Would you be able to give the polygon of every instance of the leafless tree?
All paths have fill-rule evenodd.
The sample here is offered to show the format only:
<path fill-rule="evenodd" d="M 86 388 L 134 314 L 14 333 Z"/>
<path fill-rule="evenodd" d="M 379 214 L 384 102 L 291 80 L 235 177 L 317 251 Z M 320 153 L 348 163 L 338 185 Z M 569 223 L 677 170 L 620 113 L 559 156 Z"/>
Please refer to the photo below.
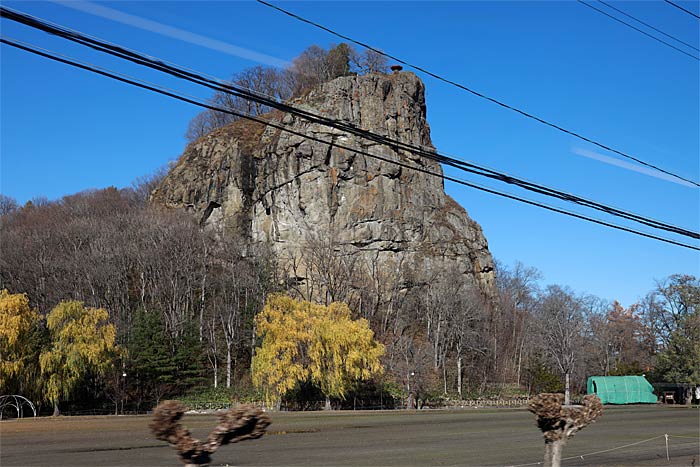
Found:
<path fill-rule="evenodd" d="M 185 133 L 185 137 L 188 142 L 193 142 L 219 128 L 235 120 L 231 117 L 227 122 L 222 125 L 221 123 L 227 119 L 220 119 L 218 114 L 227 115 L 227 114 L 220 112 L 216 112 L 208 109 L 199 113 L 189 122 L 188 127 Z"/>
<path fill-rule="evenodd" d="M 689 315 L 697 311 L 698 303 L 700 303 L 700 279 L 689 275 L 676 274 L 657 282 L 656 288 L 646 296 L 640 305 L 640 312 L 644 314 L 649 324 L 663 345 L 668 345 L 671 337 Z"/>
<path fill-rule="evenodd" d="M 171 168 L 171 164 L 167 164 L 156 169 L 151 173 L 137 178 L 131 183 L 131 189 L 133 193 L 134 202 L 144 207 L 148 202 L 153 191 L 163 180 Z"/>
<path fill-rule="evenodd" d="M 362 271 L 359 254 L 352 246 L 343 244 L 337 241 L 337 236 L 331 232 L 328 236 L 322 237 L 312 233 L 307 236 L 305 244 L 300 251 L 299 265 L 298 272 L 303 271 L 304 295 L 305 300 L 318 301 L 326 305 L 334 302 L 344 302 L 351 306 L 351 309 L 357 309 Z"/>
<path fill-rule="evenodd" d="M 214 313 L 210 313 L 205 316 L 204 327 L 205 346 L 207 359 L 212 370 L 213 386 L 216 389 L 219 385 L 219 372 L 221 353 L 220 346 L 221 338 L 219 330 L 219 321 L 218 316 Z"/>
<path fill-rule="evenodd" d="M 389 368 L 394 379 L 403 383 L 406 390 L 407 398 L 406 404 L 407 408 L 420 408 L 421 401 L 425 401 L 427 392 L 433 387 L 437 374 L 432 365 L 432 358 L 431 345 L 425 338 L 421 329 L 415 325 L 405 320 L 396 320 L 397 328 L 390 333 L 386 335 L 387 354 L 390 362 Z"/>
<path fill-rule="evenodd" d="M 593 310 L 585 316 L 588 325 L 585 331 L 589 350 L 587 353 L 587 366 L 591 368 L 593 374 L 610 375 L 611 370 L 614 366 L 615 355 L 618 351 L 615 347 L 614 336 L 611 328 L 608 324 L 605 311 Z"/>
<path fill-rule="evenodd" d="M 270 67 L 257 66 L 243 70 L 232 77 L 229 83 L 268 98 L 282 102 L 301 95 L 305 92 L 321 84 L 341 76 L 386 71 L 386 59 L 383 55 L 369 50 L 359 54 L 346 42 L 331 46 L 328 50 L 316 45 L 310 46 L 294 59 L 289 67 L 282 70 Z M 197 115 L 190 121 L 185 136 L 188 141 L 192 142 L 216 129 L 227 125 L 239 119 L 236 114 L 261 115 L 271 111 L 269 107 L 261 103 L 233 95 L 225 90 L 216 91 L 210 101 L 211 105 L 225 111 L 206 110 Z"/>
<path fill-rule="evenodd" d="M 581 346 L 581 333 L 583 322 L 582 304 L 579 298 L 575 296 L 573 292 L 565 288 L 554 285 L 546 288 L 538 306 L 538 317 L 540 332 L 546 352 L 565 377 L 565 406 L 570 404 L 570 378 L 582 351 Z"/>
<path fill-rule="evenodd" d="M 14 198 L 1 194 L 0 195 L 0 217 L 10 214 L 18 210 L 19 206 L 17 202 Z"/>
<path fill-rule="evenodd" d="M 490 322 L 491 338 L 497 341 L 496 347 L 501 352 L 494 352 L 495 368 L 500 368 L 503 380 L 512 382 L 519 386 L 522 378 L 523 366 L 530 352 L 530 347 L 533 342 L 532 335 L 536 329 L 533 325 L 532 318 L 538 292 L 537 281 L 541 278 L 541 274 L 536 269 L 527 267 L 517 262 L 512 270 L 497 262 L 496 273 L 496 283 L 498 291 L 498 302 L 492 310 L 493 314 Z"/>
<path fill-rule="evenodd" d="M 386 73 L 388 66 L 388 60 L 386 56 L 380 53 L 370 49 L 366 49 L 362 51 L 353 50 L 351 54 L 351 62 L 353 70 L 360 74 L 373 73 Z"/>
<path fill-rule="evenodd" d="M 465 359 L 469 359 L 474 363 L 485 362 L 487 344 L 483 338 L 484 318 L 486 307 L 485 299 L 477 288 L 464 285 L 455 291 L 448 302 L 447 315 L 447 336 L 450 347 L 453 351 L 456 365 L 456 383 L 457 393 L 461 398 L 463 389 L 464 363 Z"/>

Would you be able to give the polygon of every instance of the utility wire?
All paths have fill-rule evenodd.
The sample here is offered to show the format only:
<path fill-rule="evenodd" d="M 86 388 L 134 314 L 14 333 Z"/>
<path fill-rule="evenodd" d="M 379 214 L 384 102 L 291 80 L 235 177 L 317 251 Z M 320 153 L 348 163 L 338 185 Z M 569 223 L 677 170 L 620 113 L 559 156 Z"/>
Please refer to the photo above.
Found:
<path fill-rule="evenodd" d="M 264 0 L 255 0 L 259 3 L 276 10 L 295 19 L 325 31 L 335 36 L 365 48 L 404 65 L 426 74 L 436 79 L 468 92 L 476 96 L 489 101 L 502 107 L 511 110 L 545 125 L 604 149 L 636 162 L 640 164 L 679 179 L 690 183 L 697 187 L 700 187 L 700 183 L 693 181 L 649 163 L 631 155 L 616 149 L 558 125 L 521 109 L 515 107 L 481 93 L 467 86 L 441 76 L 417 65 L 412 64 L 363 42 L 359 41 L 335 31 L 320 24 L 307 19 Z"/>
<path fill-rule="evenodd" d="M 700 19 L 700 16 L 692 12 L 673 2 L 669 0 L 663 0 L 667 3 L 685 12 L 690 15 L 696 17 L 694 18 Z"/>
<path fill-rule="evenodd" d="M 401 149 L 462 170 L 512 184 L 533 192 L 550 196 L 598 210 L 655 228 L 694 238 L 700 238 L 699 233 L 631 213 L 583 198 L 536 184 L 456 159 L 406 143 L 391 139 L 357 128 L 351 124 L 323 117 L 253 93 L 243 91 L 235 86 L 210 80 L 138 53 L 82 34 L 59 26 L 51 25 L 32 17 L 0 8 L 1 15 L 28 25 L 90 47 L 169 74 L 220 91 L 254 101 L 303 118 L 312 122 L 349 132 L 356 135 L 391 147 L 396 150 Z"/>
<path fill-rule="evenodd" d="M 567 193 L 530 182 L 440 154 L 433 150 L 427 151 L 423 148 L 387 138 L 355 127 L 351 124 L 323 117 L 288 105 L 255 93 L 251 93 L 229 84 L 204 78 L 200 75 L 183 70 L 142 54 L 106 42 L 60 26 L 49 24 L 31 16 L 5 10 L 0 7 L 2 15 L 27 25 L 81 44 L 102 52 L 108 53 L 119 57 L 219 91 L 257 102 L 282 111 L 291 113 L 316 123 L 342 130 L 379 143 L 402 149 L 462 170 L 502 181 L 532 191 L 582 205 L 660 229 L 699 239 L 700 234 L 668 224 L 631 213 Z"/>
<path fill-rule="evenodd" d="M 597 224 L 690 249 L 700 251 L 698 247 L 598 219 L 503 192 L 417 166 L 394 160 L 348 146 L 329 141 L 294 130 L 260 117 L 219 107 L 199 101 L 191 97 L 186 97 L 176 92 L 113 72 L 91 65 L 72 60 L 47 51 L 43 51 L 28 44 L 24 44 L 1 36 L 0 42 L 13 47 L 62 63 L 100 75 L 188 103 L 211 110 L 229 114 L 265 125 L 303 138 L 332 146 L 375 159 L 429 175 L 496 195 Z"/>
<path fill-rule="evenodd" d="M 644 35 L 653 39 L 675 50 L 696 60 L 700 61 L 700 58 L 697 57 L 663 40 L 646 32 L 641 29 L 634 26 L 592 5 L 587 3 L 582 0 L 576 0 L 580 3 L 596 11 L 601 14 L 606 16 L 626 26 L 639 32 Z"/>
<path fill-rule="evenodd" d="M 584 460 L 584 458 L 603 453 L 605 453 L 630 447 L 645 443 L 656 440 L 656 439 L 663 438 L 668 435 L 660 435 L 655 437 L 624 445 L 608 449 L 580 455 L 563 458 L 561 459 L 564 460 L 580 459 Z M 543 462 L 533 462 L 535 463 L 523 464 L 511 465 L 508 467 L 523 467 L 537 465 L 541 465 Z"/>
<path fill-rule="evenodd" d="M 617 8 L 611 4 L 606 2 L 602 0 L 598 0 L 599 3 L 601 3 L 609 8 L 614 10 L 624 15 L 645 26 L 661 34 L 682 44 L 699 52 L 700 52 L 700 49 L 669 34 L 668 34 L 661 30 Z"/>

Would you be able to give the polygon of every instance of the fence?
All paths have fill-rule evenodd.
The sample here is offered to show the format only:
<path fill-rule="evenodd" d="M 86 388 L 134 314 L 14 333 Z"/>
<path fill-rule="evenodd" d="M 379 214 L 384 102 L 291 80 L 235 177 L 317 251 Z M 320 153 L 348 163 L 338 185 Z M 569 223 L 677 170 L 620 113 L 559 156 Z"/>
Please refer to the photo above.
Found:
<path fill-rule="evenodd" d="M 445 406 L 448 407 L 471 407 L 475 408 L 482 407 L 523 407 L 527 405 L 529 398 L 511 398 L 505 399 L 495 398 L 479 398 L 475 399 L 463 400 L 446 401 Z"/>
<path fill-rule="evenodd" d="M 696 436 L 688 436 L 664 434 L 650 438 L 611 448 L 573 456 L 565 457 L 560 460 L 565 461 L 582 461 L 587 465 L 594 461 L 590 459 L 611 452 L 627 450 L 628 451 L 639 450 L 640 446 L 657 441 L 655 446 L 645 448 L 657 451 L 656 457 L 661 458 L 665 457 L 668 463 L 672 458 L 673 449 L 687 451 L 689 452 L 681 452 L 680 455 L 694 454 L 699 452 L 695 449 L 700 448 L 700 439 Z M 543 461 L 524 464 L 511 465 L 508 467 L 522 467 L 542 465 Z M 695 461 L 691 464 L 695 466 Z"/>
<path fill-rule="evenodd" d="M 529 398 L 523 397 L 521 398 L 481 398 L 465 400 L 448 400 L 442 399 L 434 400 L 420 401 L 420 408 L 425 409 L 454 408 L 478 408 L 483 407 L 518 408 L 527 406 Z M 406 408 L 406 401 L 390 399 L 382 401 L 384 403 L 376 403 L 379 401 L 354 401 L 351 399 L 341 402 L 337 401 L 332 402 L 333 409 L 350 410 L 398 410 Z M 322 410 L 325 405 L 325 401 L 304 401 L 302 402 L 286 402 L 281 405 L 281 409 L 287 411 L 297 411 Z"/>

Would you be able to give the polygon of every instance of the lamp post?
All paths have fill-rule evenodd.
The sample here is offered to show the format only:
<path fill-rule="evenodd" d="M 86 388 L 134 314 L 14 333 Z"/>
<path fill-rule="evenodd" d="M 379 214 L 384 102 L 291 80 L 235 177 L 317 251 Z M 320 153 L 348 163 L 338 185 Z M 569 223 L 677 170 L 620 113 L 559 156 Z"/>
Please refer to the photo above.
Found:
<path fill-rule="evenodd" d="M 411 378 L 415 377 L 415 371 L 411 371 L 408 375 L 407 381 L 408 381 L 407 385 L 408 393 L 408 399 L 407 403 L 408 409 L 412 409 L 415 408 L 415 401 L 414 392 L 412 389 L 411 382 Z"/>
<path fill-rule="evenodd" d="M 121 389 L 120 392 L 120 396 L 121 414 L 124 415 L 124 399 L 126 387 L 126 378 L 127 374 L 125 370 L 126 369 L 123 369 L 120 380 L 121 384 L 120 385 Z"/>

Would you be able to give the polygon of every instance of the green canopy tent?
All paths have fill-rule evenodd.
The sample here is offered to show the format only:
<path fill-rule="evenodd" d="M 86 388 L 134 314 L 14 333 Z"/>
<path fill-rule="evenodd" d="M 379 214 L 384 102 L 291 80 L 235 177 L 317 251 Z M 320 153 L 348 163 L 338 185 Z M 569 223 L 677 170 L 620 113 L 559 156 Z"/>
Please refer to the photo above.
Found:
<path fill-rule="evenodd" d="M 645 403 L 657 403 L 657 397 L 653 392 L 653 386 L 642 376 L 590 376 L 587 381 L 587 394 L 597 394 L 603 404 L 622 404 Z"/>

